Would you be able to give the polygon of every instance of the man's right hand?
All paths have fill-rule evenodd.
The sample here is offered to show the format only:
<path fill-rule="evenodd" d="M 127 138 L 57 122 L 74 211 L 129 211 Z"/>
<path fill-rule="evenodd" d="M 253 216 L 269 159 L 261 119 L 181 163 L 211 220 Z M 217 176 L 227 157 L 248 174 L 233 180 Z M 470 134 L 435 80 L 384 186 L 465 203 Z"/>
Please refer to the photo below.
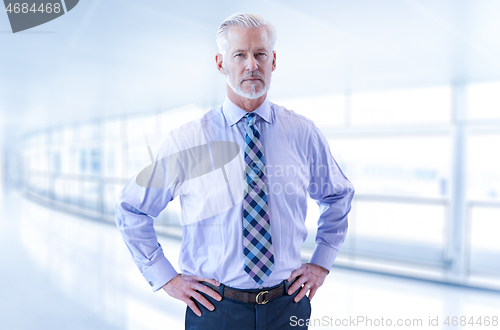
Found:
<path fill-rule="evenodd" d="M 195 276 L 179 274 L 162 287 L 166 293 L 175 298 L 185 302 L 197 316 L 201 316 L 201 312 L 192 299 L 193 298 L 200 303 L 210 311 L 214 311 L 214 306 L 201 294 L 198 291 L 205 293 L 216 300 L 221 301 L 222 297 L 217 292 L 200 282 L 204 281 L 216 286 L 220 286 L 219 282 L 213 279 L 206 279 Z"/>

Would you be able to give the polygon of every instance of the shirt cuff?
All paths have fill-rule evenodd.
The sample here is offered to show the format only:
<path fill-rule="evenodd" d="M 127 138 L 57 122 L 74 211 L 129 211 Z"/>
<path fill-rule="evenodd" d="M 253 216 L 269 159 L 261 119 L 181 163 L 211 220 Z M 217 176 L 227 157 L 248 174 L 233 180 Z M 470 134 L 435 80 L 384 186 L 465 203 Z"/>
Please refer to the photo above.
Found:
<path fill-rule="evenodd" d="M 338 253 L 338 251 L 326 245 L 322 244 L 316 244 L 316 245 L 311 258 L 310 263 L 312 263 L 322 267 L 330 271 L 331 268 Z"/>
<path fill-rule="evenodd" d="M 178 274 L 174 267 L 171 264 L 164 256 L 159 261 L 147 268 L 142 274 L 151 287 L 154 292 L 158 291 L 161 288 Z"/>

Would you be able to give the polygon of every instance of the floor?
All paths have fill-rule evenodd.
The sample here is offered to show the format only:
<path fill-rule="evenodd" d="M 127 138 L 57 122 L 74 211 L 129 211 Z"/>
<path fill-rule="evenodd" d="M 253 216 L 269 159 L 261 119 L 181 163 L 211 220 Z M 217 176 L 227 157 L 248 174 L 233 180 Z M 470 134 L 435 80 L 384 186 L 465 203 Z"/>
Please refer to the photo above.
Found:
<path fill-rule="evenodd" d="M 0 309 L 0 330 L 117 329 L 143 330 L 164 329 L 183 329 L 184 304 L 171 298 L 165 293 L 160 291 L 153 293 L 134 265 L 124 244 L 115 226 L 59 212 L 25 199 L 17 192 L 1 192 L 0 193 Z M 500 293 L 470 289 L 342 269 L 334 268 L 323 286 L 312 301 L 311 329 L 484 329 L 500 329 L 498 322 L 500 315 Z M 178 240 L 161 237 L 160 241 L 168 258 L 176 265 L 180 244 Z M 450 325 L 444 324 L 448 316 Z M 300 320 L 294 320 L 294 324 L 299 324 Z M 477 324 L 480 316 L 482 325 Z"/>

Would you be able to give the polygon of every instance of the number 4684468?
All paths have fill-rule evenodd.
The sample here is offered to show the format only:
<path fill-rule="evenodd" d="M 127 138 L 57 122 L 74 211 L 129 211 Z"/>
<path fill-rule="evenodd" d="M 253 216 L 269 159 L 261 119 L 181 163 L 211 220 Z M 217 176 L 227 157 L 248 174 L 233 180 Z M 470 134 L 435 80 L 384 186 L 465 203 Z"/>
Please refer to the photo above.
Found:
<path fill-rule="evenodd" d="M 448 316 L 443 323 L 449 326 L 464 326 L 468 325 L 473 326 L 473 325 L 480 326 L 486 326 L 484 327 L 493 326 L 498 326 L 499 324 L 498 316 L 494 316 L 490 317 L 491 316 L 476 317 L 476 318 L 472 316 L 468 318 L 465 316 L 458 317 L 457 315 L 452 317 Z"/>
<path fill-rule="evenodd" d="M 25 13 L 25 14 L 30 12 L 35 13 L 39 12 L 40 13 L 60 13 L 61 9 L 61 4 L 59 3 L 51 4 L 53 3 L 45 3 L 47 4 L 42 3 L 37 7 L 34 2 L 30 8 L 28 3 L 9 3 L 5 10 L 9 13 Z"/>

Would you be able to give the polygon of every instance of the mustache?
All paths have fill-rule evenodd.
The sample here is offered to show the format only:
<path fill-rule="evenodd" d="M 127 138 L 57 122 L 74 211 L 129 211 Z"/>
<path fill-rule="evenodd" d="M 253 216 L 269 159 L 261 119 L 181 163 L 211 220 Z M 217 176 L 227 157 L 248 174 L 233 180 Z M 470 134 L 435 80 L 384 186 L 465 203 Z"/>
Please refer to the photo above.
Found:
<path fill-rule="evenodd" d="M 255 71 L 247 72 L 240 82 L 241 83 L 246 79 L 252 77 L 258 77 L 263 81 L 265 82 L 265 80 L 259 72 Z"/>

